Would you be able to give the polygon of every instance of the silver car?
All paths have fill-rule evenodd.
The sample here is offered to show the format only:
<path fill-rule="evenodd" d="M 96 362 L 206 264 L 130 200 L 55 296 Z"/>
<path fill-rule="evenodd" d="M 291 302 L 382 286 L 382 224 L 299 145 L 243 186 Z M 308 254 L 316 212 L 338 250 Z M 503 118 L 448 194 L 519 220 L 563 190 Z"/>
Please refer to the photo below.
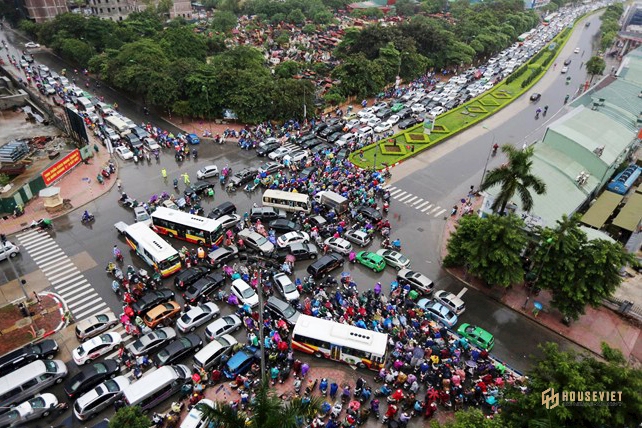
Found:
<path fill-rule="evenodd" d="M 325 240 L 324 243 L 326 245 L 333 251 L 343 255 L 348 255 L 353 249 L 352 244 L 345 239 L 339 238 L 330 237 Z"/>
<path fill-rule="evenodd" d="M 242 229 L 237 235 L 244 240 L 247 246 L 264 254 L 271 254 L 275 250 L 275 246 L 266 238 L 262 235 L 256 232 L 254 232 L 248 229 Z"/>
<path fill-rule="evenodd" d="M 115 327 L 119 324 L 118 320 L 112 311 L 107 312 L 91 316 L 83 320 L 79 321 L 76 325 L 75 332 L 76 336 L 79 341 L 84 341 L 101 333 Z"/>
<path fill-rule="evenodd" d="M 167 343 L 176 337 L 176 333 L 174 329 L 170 327 L 164 327 L 153 331 L 152 331 L 140 337 L 135 341 L 127 346 L 127 349 L 135 356 L 145 355 L 158 348 L 164 344 Z"/>
<path fill-rule="evenodd" d="M 191 309 L 182 315 L 177 322 L 177 327 L 182 333 L 193 332 L 197 327 L 214 318 L 220 316 L 220 311 L 217 305 L 211 302 L 207 302 Z"/>
<path fill-rule="evenodd" d="M 74 404 L 74 414 L 78 419 L 83 420 L 89 419 L 97 414 L 101 411 L 109 406 L 122 396 L 123 390 L 132 383 L 129 378 L 125 376 L 118 376 L 114 378 L 107 380 L 95 388 L 79 397 Z"/>

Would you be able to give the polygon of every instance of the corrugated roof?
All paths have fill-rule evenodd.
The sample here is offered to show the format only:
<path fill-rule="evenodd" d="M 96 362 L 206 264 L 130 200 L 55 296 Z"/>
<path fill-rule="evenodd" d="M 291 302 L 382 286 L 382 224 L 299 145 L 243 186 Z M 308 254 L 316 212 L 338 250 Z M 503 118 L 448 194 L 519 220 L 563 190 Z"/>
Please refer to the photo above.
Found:
<path fill-rule="evenodd" d="M 582 231 L 587 235 L 588 240 L 593 240 L 600 239 L 608 241 L 612 243 L 615 243 L 616 241 L 605 233 L 605 232 L 580 225 L 579 228 Z"/>
<path fill-rule="evenodd" d="M 632 82 L 639 86 L 642 86 L 642 47 L 639 47 L 625 56 L 620 67 L 617 74 L 619 78 L 627 80 Z"/>
<path fill-rule="evenodd" d="M 581 222 L 596 229 L 600 229 L 617 207 L 624 196 L 609 191 L 605 191 L 582 217 Z"/>
<path fill-rule="evenodd" d="M 642 109 L 642 98 L 639 97 L 640 89 L 642 82 L 636 82 L 628 80 L 617 79 L 594 93 L 591 98 L 595 101 L 599 99 L 604 99 L 605 107 L 612 106 L 619 112 L 628 113 L 626 119 L 630 127 L 637 129 L 636 121 L 638 115 Z M 640 61 L 641 69 L 638 73 L 642 74 L 642 61 Z M 600 111 L 601 107 L 597 109 Z"/>
<path fill-rule="evenodd" d="M 613 224 L 623 229 L 630 231 L 635 231 L 642 218 L 642 194 L 638 193 L 633 193 L 625 205 L 617 216 L 613 221 Z"/>

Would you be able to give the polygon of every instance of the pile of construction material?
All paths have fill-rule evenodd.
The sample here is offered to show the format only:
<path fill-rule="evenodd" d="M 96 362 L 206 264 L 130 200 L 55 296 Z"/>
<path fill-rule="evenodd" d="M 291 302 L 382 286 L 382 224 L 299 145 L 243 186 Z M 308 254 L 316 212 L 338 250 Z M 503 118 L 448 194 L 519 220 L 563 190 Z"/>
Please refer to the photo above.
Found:
<path fill-rule="evenodd" d="M 6 144 L 0 148 L 0 162 L 5 163 L 15 163 L 26 157 L 29 153 L 29 147 L 27 143 L 28 142 L 15 140 Z"/>

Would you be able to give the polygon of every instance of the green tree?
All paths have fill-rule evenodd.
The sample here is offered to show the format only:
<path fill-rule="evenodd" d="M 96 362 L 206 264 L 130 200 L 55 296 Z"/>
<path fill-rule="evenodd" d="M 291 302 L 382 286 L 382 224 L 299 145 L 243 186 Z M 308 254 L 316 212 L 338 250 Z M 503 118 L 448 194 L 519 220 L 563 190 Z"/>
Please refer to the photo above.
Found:
<path fill-rule="evenodd" d="M 169 28 L 164 31 L 160 40 L 160 46 L 168 58 L 172 59 L 185 58 L 193 58 L 200 61 L 205 61 L 207 53 L 207 45 L 205 39 L 202 35 L 195 33 L 188 26 Z"/>
<path fill-rule="evenodd" d="M 212 16 L 211 28 L 215 31 L 219 32 L 226 33 L 230 31 L 236 27 L 238 19 L 234 13 L 227 11 L 218 11 Z"/>
<path fill-rule="evenodd" d="M 89 44 L 81 40 L 64 38 L 66 39 L 56 39 L 52 47 L 62 56 L 83 67 L 87 66 L 91 58 L 94 56 L 95 52 Z"/>
<path fill-rule="evenodd" d="M 301 9 L 296 8 L 291 11 L 287 16 L 287 20 L 291 23 L 295 24 L 296 25 L 301 25 L 305 23 L 306 18 Z"/>
<path fill-rule="evenodd" d="M 149 428 L 151 424 L 150 418 L 143 414 L 140 406 L 127 406 L 119 409 L 111 418 L 109 422 L 109 428 L 121 428 L 125 427 L 130 428 Z"/>
<path fill-rule="evenodd" d="M 198 409 L 207 417 L 218 422 L 217 428 L 237 428 L 241 427 L 254 428 L 298 428 L 300 424 L 300 418 L 313 417 L 320 405 L 320 400 L 314 396 L 309 404 L 304 404 L 300 398 L 294 398 L 290 401 L 282 401 L 269 387 L 268 383 L 264 383 L 259 388 L 254 399 L 249 403 L 247 411 L 237 411 L 233 409 L 226 403 L 215 403 L 214 407 L 199 404 Z"/>
<path fill-rule="evenodd" d="M 275 75 L 280 78 L 290 78 L 296 75 L 300 72 L 301 68 L 300 64 L 294 61 L 284 61 L 276 66 L 274 70 Z"/>
<path fill-rule="evenodd" d="M 362 98 L 381 92 L 385 85 L 385 78 L 384 73 L 380 65 L 365 58 L 362 53 L 357 55 L 353 55 L 345 59 L 342 64 L 336 67 L 332 72 L 333 77 L 340 80 L 339 89 L 344 96 L 356 95 Z"/>
<path fill-rule="evenodd" d="M 4 173 L 0 173 L 0 186 L 6 186 L 7 184 L 11 182 L 11 180 L 10 176 Z"/>
<path fill-rule="evenodd" d="M 605 60 L 598 56 L 592 56 L 586 63 L 586 69 L 587 73 L 591 75 L 590 85 L 593 80 L 596 75 L 600 75 L 604 72 L 606 65 Z"/>
<path fill-rule="evenodd" d="M 191 112 L 190 102 L 184 100 L 180 100 L 174 102 L 171 108 L 171 111 L 175 114 L 181 116 L 181 123 L 184 123 L 185 117 L 189 116 Z"/>
<path fill-rule="evenodd" d="M 474 215 L 465 216 L 460 219 L 456 230 L 451 236 L 447 245 L 448 253 L 444 260 L 444 265 L 448 267 L 457 266 L 466 266 L 470 273 L 484 280 L 487 284 L 507 287 L 523 280 L 524 272 L 522 267 L 520 255 L 526 244 L 526 238 L 523 221 L 517 216 L 511 214 L 506 216 L 492 215 L 484 218 Z"/>
<path fill-rule="evenodd" d="M 272 113 L 269 117 L 279 120 L 287 120 L 293 118 L 303 119 L 304 115 L 304 102 L 306 112 L 308 117 L 314 113 L 314 85 L 310 80 L 304 79 L 294 79 L 288 78 L 286 79 L 277 79 L 274 83 L 274 92 L 272 96 L 273 106 Z"/>
<path fill-rule="evenodd" d="M 597 360 L 591 356 L 570 351 L 560 351 L 557 344 L 548 343 L 541 346 L 544 356 L 536 361 L 535 366 L 528 372 L 530 393 L 523 394 L 517 391 L 512 392 L 509 400 L 504 401 L 502 416 L 507 426 L 518 428 L 531 428 L 536 426 L 533 422 L 538 421 L 540 426 L 549 426 L 557 428 L 630 427 L 639 425 L 642 409 L 642 371 L 625 363 L 620 352 L 603 345 L 603 351 L 606 361 Z M 547 409 L 542 404 L 542 392 L 552 387 L 555 392 L 572 391 L 622 391 L 622 400 L 619 406 L 566 406 L 561 403 L 553 409 Z"/>
<path fill-rule="evenodd" d="M 508 158 L 507 162 L 501 166 L 489 171 L 482 184 L 481 190 L 487 190 L 492 187 L 496 186 L 500 186 L 499 192 L 496 196 L 491 208 L 496 212 L 503 213 L 507 205 L 516 194 L 519 196 L 522 206 L 522 210 L 528 212 L 533 208 L 533 200 L 530 191 L 532 190 L 539 195 L 545 194 L 546 190 L 546 184 L 538 177 L 531 174 L 533 150 L 532 146 L 522 151 L 510 145 L 505 145 L 501 147 L 502 152 L 506 154 Z"/>
<path fill-rule="evenodd" d="M 501 419 L 501 414 L 491 419 L 487 418 L 485 414 L 480 410 L 476 408 L 468 408 L 467 410 L 455 412 L 455 420 L 441 424 L 438 422 L 433 422 L 430 426 L 433 428 L 506 428 L 506 423 Z"/>
<path fill-rule="evenodd" d="M 409 0 L 397 0 L 395 7 L 396 11 L 399 16 L 411 16 L 415 14 L 417 9 L 417 6 L 416 2 Z"/>

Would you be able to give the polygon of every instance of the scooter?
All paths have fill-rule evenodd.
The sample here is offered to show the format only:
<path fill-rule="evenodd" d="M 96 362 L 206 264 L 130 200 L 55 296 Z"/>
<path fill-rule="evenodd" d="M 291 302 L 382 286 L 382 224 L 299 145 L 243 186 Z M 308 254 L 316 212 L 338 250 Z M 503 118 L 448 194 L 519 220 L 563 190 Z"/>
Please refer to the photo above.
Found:
<path fill-rule="evenodd" d="M 21 206 L 23 205 L 18 205 L 14 208 L 13 217 L 16 218 L 22 216 L 24 213 L 24 208 Z"/>
<path fill-rule="evenodd" d="M 135 164 L 138 164 L 139 160 L 139 158 L 137 154 L 134 154 L 133 159 Z"/>
<path fill-rule="evenodd" d="M 85 217 L 83 214 L 83 217 L 81 219 L 81 223 L 84 224 L 88 224 L 96 220 L 93 214 L 92 213 L 88 213 Z M 122 258 L 122 255 L 121 256 Z"/>
<path fill-rule="evenodd" d="M 29 228 L 37 228 L 43 230 L 48 229 L 52 229 L 53 227 L 52 221 L 48 219 L 38 219 L 40 220 L 35 220 L 30 224 Z"/>

